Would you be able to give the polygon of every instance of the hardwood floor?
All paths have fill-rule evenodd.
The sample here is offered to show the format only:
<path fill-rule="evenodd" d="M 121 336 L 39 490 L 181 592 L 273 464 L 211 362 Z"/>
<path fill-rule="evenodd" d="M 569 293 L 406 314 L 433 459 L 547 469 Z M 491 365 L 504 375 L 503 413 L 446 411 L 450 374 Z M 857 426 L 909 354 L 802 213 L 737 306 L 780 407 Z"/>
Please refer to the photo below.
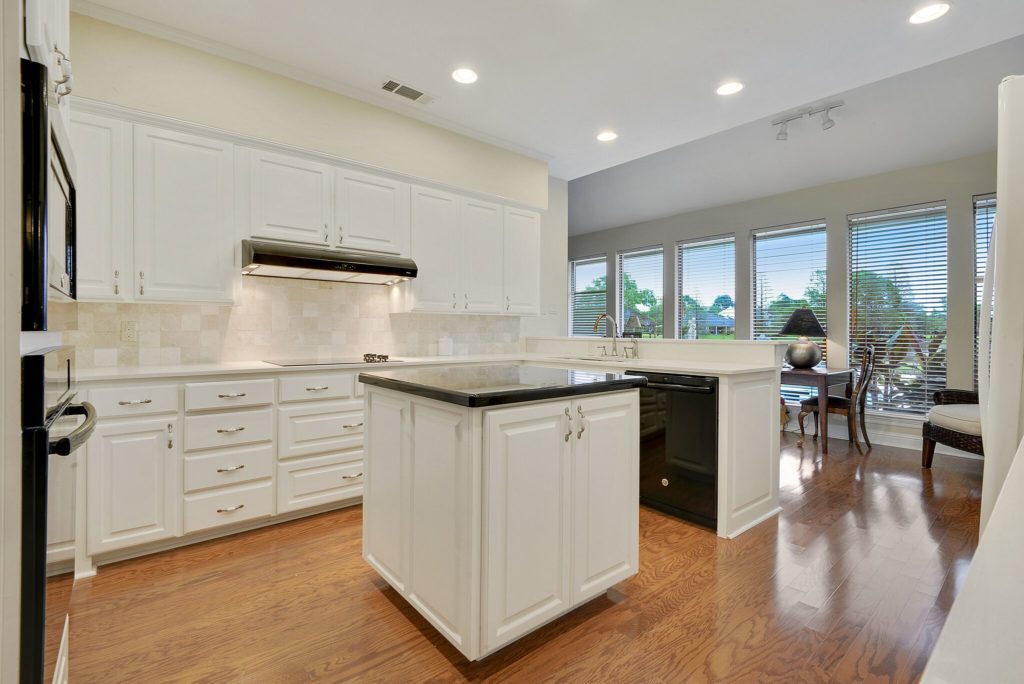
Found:
<path fill-rule="evenodd" d="M 809 438 L 802 449 L 790 435 L 783 436 L 782 515 L 731 541 L 719 539 L 713 533 L 642 507 L 640 574 L 565 617 L 480 662 L 470 664 L 364 564 L 360 556 L 361 509 L 356 507 L 101 568 L 98 577 L 76 583 L 71 606 L 71 679 L 75 682 L 523 681 L 622 682 L 785 681 L 913 681 L 919 677 L 969 565 L 977 540 L 982 463 L 939 455 L 932 470 L 921 470 L 917 452 L 877 446 L 863 456 L 842 440 L 830 440 L 830 453 L 823 457 Z"/>

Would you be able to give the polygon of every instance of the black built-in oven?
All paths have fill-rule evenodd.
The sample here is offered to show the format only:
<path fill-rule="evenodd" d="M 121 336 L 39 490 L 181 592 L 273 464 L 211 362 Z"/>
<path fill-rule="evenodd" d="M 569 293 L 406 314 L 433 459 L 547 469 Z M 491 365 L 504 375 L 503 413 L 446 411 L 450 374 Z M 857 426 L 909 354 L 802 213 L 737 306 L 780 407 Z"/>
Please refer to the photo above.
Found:
<path fill-rule="evenodd" d="M 74 347 L 65 346 L 43 349 L 22 356 L 22 542 L 20 658 L 20 682 L 27 684 L 52 680 L 68 612 L 73 575 L 66 567 L 52 567 L 47 564 L 48 511 L 73 509 L 74 501 L 52 501 L 59 493 L 50 491 L 50 471 L 54 459 L 74 458 L 76 450 L 87 441 L 95 426 L 96 412 L 88 402 L 76 403 Z"/>
<path fill-rule="evenodd" d="M 77 298 L 76 229 L 76 191 L 72 170 L 71 151 L 63 148 L 50 123 L 47 67 L 41 64 L 23 59 L 21 63 L 22 129 L 23 259 L 22 331 L 41 331 L 47 329 L 47 299 L 66 301 Z"/>
<path fill-rule="evenodd" d="M 717 525 L 718 429 L 718 378 L 638 371 L 627 371 L 632 375 L 644 375 L 649 383 L 640 390 L 640 503 L 714 529 Z"/>

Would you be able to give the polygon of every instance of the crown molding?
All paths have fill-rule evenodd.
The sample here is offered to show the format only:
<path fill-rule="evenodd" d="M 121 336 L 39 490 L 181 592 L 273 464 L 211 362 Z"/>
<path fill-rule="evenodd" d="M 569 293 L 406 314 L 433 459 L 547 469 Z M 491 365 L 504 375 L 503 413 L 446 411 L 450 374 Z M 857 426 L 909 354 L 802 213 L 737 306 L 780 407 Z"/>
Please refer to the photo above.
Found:
<path fill-rule="evenodd" d="M 375 92 L 356 87 L 334 79 L 326 78 L 295 66 L 131 14 L 104 6 L 90 0 L 71 0 L 72 12 L 247 65 L 315 87 L 330 91 L 506 150 L 548 163 L 554 159 L 553 155 L 462 125 L 419 108 L 413 103 L 403 103 Z"/>

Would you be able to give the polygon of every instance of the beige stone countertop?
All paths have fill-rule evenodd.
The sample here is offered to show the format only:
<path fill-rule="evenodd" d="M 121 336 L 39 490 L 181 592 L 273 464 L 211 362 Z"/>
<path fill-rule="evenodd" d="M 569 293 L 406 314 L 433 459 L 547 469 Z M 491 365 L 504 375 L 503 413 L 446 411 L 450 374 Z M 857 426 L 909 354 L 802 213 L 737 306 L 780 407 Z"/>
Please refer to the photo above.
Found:
<path fill-rule="evenodd" d="M 494 363 L 527 362 L 551 364 L 566 367 L 599 368 L 624 372 L 628 369 L 632 370 L 718 376 L 777 371 L 777 367 L 745 363 L 641 359 L 618 360 L 531 353 L 419 357 L 394 357 L 396 362 L 291 366 L 283 367 L 261 361 L 224 362 L 218 363 L 94 368 L 77 371 L 77 380 L 82 383 L 227 375 L 302 372 L 306 373 L 343 370 L 362 371 L 369 369 L 395 369 L 404 367 L 428 365 L 448 365 L 470 363 Z"/>

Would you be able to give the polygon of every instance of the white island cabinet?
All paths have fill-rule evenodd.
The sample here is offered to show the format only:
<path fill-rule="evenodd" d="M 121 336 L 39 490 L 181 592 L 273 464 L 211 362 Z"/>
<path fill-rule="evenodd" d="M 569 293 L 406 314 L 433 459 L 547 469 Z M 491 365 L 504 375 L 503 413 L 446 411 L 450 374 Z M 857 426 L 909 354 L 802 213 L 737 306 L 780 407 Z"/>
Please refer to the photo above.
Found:
<path fill-rule="evenodd" d="M 614 374 L 523 366 L 482 366 L 455 369 L 407 371 L 362 376 L 367 385 L 364 503 L 364 559 L 469 660 L 479 659 L 597 596 L 638 571 L 638 403 L 637 380 Z M 565 377 L 562 397 L 551 382 L 537 381 L 535 373 Z M 433 376 L 442 391 L 423 389 Z M 398 385 L 411 377 L 416 384 L 411 390 Z M 448 394 L 443 387 L 459 388 Z"/>

